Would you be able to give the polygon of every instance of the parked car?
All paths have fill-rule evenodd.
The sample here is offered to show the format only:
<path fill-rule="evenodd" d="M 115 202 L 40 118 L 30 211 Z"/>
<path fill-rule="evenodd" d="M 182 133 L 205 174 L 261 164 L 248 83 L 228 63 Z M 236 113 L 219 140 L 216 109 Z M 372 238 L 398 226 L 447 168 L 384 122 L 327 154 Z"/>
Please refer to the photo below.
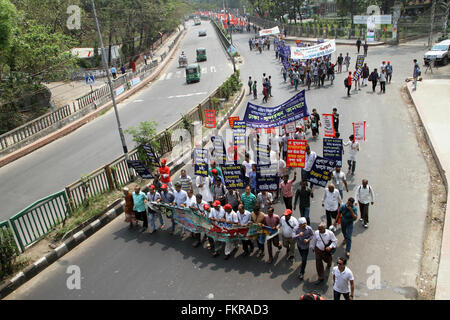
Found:
<path fill-rule="evenodd" d="M 450 40 L 444 40 L 434 45 L 430 50 L 431 51 L 426 52 L 424 56 L 424 62 L 426 65 L 433 61 L 434 61 L 435 64 L 441 63 L 445 66 L 447 64 L 450 56 Z"/>
<path fill-rule="evenodd" d="M 206 30 L 200 30 L 198 33 L 199 37 L 206 36 L 207 35 Z"/>

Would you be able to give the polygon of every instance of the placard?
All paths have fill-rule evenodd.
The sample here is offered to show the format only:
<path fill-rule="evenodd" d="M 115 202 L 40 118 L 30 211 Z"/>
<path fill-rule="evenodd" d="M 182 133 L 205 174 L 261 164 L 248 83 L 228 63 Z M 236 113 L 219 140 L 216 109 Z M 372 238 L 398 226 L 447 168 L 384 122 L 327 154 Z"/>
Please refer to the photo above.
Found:
<path fill-rule="evenodd" d="M 229 117 L 228 120 L 229 120 L 229 124 L 230 128 L 232 128 L 233 130 L 234 121 L 239 121 L 239 116 L 232 116 L 234 117 Z"/>
<path fill-rule="evenodd" d="M 152 147 L 153 146 L 142 144 L 142 148 L 144 149 L 147 156 L 148 160 L 150 164 L 156 166 L 160 166 L 160 164 L 157 156 Z"/>
<path fill-rule="evenodd" d="M 353 134 L 355 138 L 356 141 L 364 141 L 366 140 L 365 133 L 366 125 L 366 121 L 362 121 L 364 122 L 359 122 L 353 123 Z"/>
<path fill-rule="evenodd" d="M 342 167 L 342 159 L 343 143 L 342 139 L 330 138 L 323 138 L 323 157 L 327 159 L 336 161 L 336 166 Z"/>
<path fill-rule="evenodd" d="M 139 160 L 127 160 L 127 163 L 129 167 L 133 168 L 140 177 L 144 179 L 153 179 L 154 177 L 151 173 L 145 166 L 143 162 Z"/>
<path fill-rule="evenodd" d="M 207 177 L 208 175 L 208 150 L 206 149 L 195 148 L 194 151 L 194 174 L 198 176 L 202 176 Z"/>
<path fill-rule="evenodd" d="M 256 147 L 256 153 L 257 159 L 256 163 L 262 165 L 266 165 L 271 163 L 270 158 L 270 146 L 265 144 L 257 144 Z"/>
<path fill-rule="evenodd" d="M 245 121 L 234 121 L 233 126 L 233 141 L 234 145 L 240 146 L 244 146 L 245 148 L 246 134 L 246 125 Z"/>
<path fill-rule="evenodd" d="M 304 168 L 305 166 L 305 158 L 307 142 L 306 140 L 298 140 L 290 139 L 289 141 L 288 139 L 287 154 L 287 159 L 286 166 L 289 167 L 300 168 Z"/>
<path fill-rule="evenodd" d="M 257 192 L 266 191 L 270 192 L 274 192 L 278 190 L 279 186 L 279 181 L 280 179 L 278 175 L 277 165 L 256 165 L 256 186 Z"/>
<path fill-rule="evenodd" d="M 205 126 L 205 128 L 215 128 L 216 126 L 216 111 L 214 110 L 204 110 Z"/>
<path fill-rule="evenodd" d="M 335 169 L 336 165 L 336 161 L 317 156 L 311 170 L 309 173 L 307 180 L 308 181 L 315 185 L 321 186 L 322 187 L 326 187 L 327 183 L 331 178 L 331 172 Z"/>
<path fill-rule="evenodd" d="M 212 136 L 211 139 L 213 146 L 213 156 L 216 163 L 220 165 L 225 163 L 226 161 L 226 151 L 224 141 L 222 137 L 218 136 Z"/>
<path fill-rule="evenodd" d="M 335 130 L 334 126 L 333 115 L 331 114 L 322 114 L 324 127 L 324 136 L 327 137 L 335 137 Z"/>
<path fill-rule="evenodd" d="M 226 188 L 229 189 L 242 189 L 245 187 L 244 184 L 242 177 L 241 165 L 237 164 L 225 164 L 221 166 L 221 167 Z"/>
<path fill-rule="evenodd" d="M 357 81 L 357 80 L 360 76 L 362 72 L 362 68 L 364 63 L 365 57 L 364 55 L 357 55 L 356 67 L 356 71 L 353 77 L 353 81 Z"/>
<path fill-rule="evenodd" d="M 285 126 L 285 132 L 288 133 L 294 133 L 296 130 L 296 121 L 288 123 Z"/>

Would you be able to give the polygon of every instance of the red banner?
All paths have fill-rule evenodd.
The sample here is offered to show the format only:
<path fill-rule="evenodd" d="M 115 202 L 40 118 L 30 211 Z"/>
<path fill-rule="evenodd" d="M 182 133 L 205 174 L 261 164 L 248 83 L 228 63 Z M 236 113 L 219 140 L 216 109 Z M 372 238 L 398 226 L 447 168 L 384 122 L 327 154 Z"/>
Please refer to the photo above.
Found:
<path fill-rule="evenodd" d="M 232 116 L 234 117 L 230 117 L 228 118 L 229 122 L 230 128 L 233 128 L 234 126 L 234 121 L 239 121 L 239 119 L 240 121 L 239 116 Z"/>
<path fill-rule="evenodd" d="M 215 128 L 216 126 L 216 111 L 214 110 L 204 110 L 205 126 L 205 128 Z"/>
<path fill-rule="evenodd" d="M 331 114 L 322 114 L 323 121 L 324 125 L 324 136 L 327 137 L 335 137 L 335 130 L 334 126 L 333 115 Z"/>
<path fill-rule="evenodd" d="M 287 157 L 287 164 L 286 162 L 287 167 L 295 167 L 304 168 L 305 166 L 305 158 L 307 142 L 306 140 L 295 140 L 291 139 L 293 140 L 288 140 Z"/>

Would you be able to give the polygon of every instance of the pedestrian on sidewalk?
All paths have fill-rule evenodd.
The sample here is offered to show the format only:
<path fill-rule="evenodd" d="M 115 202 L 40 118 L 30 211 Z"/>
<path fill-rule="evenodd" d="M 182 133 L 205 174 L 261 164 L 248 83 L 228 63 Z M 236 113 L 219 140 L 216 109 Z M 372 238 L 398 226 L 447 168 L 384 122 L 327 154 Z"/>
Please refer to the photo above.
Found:
<path fill-rule="evenodd" d="M 390 61 L 388 61 L 386 66 L 386 70 L 387 82 L 390 83 L 391 83 L 391 81 L 393 69 L 391 64 Z"/>
<path fill-rule="evenodd" d="M 126 74 L 126 70 L 123 64 L 122 64 L 120 69 L 122 73 L 122 74 Z"/>
<path fill-rule="evenodd" d="M 342 200 L 339 192 L 332 183 L 330 183 L 324 193 L 322 201 L 322 205 L 325 209 L 326 216 L 327 222 L 327 228 L 329 228 L 332 224 L 332 218 L 335 219 L 337 218 L 338 212 L 339 207 L 342 202 Z"/>
<path fill-rule="evenodd" d="M 299 224 L 296 218 L 292 216 L 292 210 L 286 209 L 283 216 L 281 217 L 280 221 L 282 237 L 282 243 L 286 250 L 287 260 L 292 262 L 294 260 L 295 250 L 295 244 L 296 240 L 292 236 L 294 230 Z"/>
<path fill-rule="evenodd" d="M 136 223 L 136 219 L 135 214 L 133 210 L 134 205 L 132 193 L 130 192 L 128 187 L 124 187 L 122 190 L 124 195 L 125 205 L 124 209 L 125 215 L 125 222 L 130 223 L 129 227 L 132 228 L 134 223 Z"/>
<path fill-rule="evenodd" d="M 377 85 L 377 84 L 379 76 L 376 67 L 373 72 L 370 75 L 368 79 L 368 80 L 372 82 L 372 87 L 374 93 Z"/>
<path fill-rule="evenodd" d="M 379 78 L 380 84 L 380 93 L 385 93 L 386 77 L 386 70 L 383 70 L 380 74 Z"/>
<path fill-rule="evenodd" d="M 292 188 L 293 183 L 296 181 L 296 171 L 294 171 L 294 175 L 293 179 L 289 180 L 289 176 L 288 174 L 284 175 L 283 180 L 280 184 L 280 188 L 281 194 L 283 197 L 286 209 L 288 209 L 292 210 L 293 191 Z"/>
<path fill-rule="evenodd" d="M 254 81 L 253 84 L 253 95 L 254 99 L 257 99 L 257 81 Z"/>
<path fill-rule="evenodd" d="M 117 71 L 115 67 L 113 66 L 112 65 L 110 72 L 111 70 L 111 73 L 113 77 L 113 79 L 116 79 L 117 77 Z"/>
<path fill-rule="evenodd" d="M 144 58 L 144 64 L 147 65 L 147 56 L 144 54 L 143 60 Z"/>
<path fill-rule="evenodd" d="M 344 60 L 344 56 L 343 58 L 342 54 L 341 52 L 338 58 L 337 57 L 338 72 L 341 73 L 342 73 L 342 65 Z"/>
<path fill-rule="evenodd" d="M 345 84 L 347 89 L 347 96 L 349 97 L 351 96 L 350 92 L 352 85 L 352 74 L 350 70 L 348 77 L 345 79 L 347 80 Z"/>
<path fill-rule="evenodd" d="M 337 262 L 337 266 L 333 267 L 333 288 L 334 300 L 340 300 L 340 296 L 343 295 L 346 300 L 353 300 L 354 294 L 354 277 L 352 271 L 346 266 L 347 260 L 343 258 L 338 258 Z"/>
<path fill-rule="evenodd" d="M 343 190 L 345 185 L 346 192 L 349 192 L 345 173 L 341 171 L 341 167 L 336 167 L 334 171 L 332 172 L 331 181 L 335 186 L 338 190 L 342 199 L 344 199 Z"/>
<path fill-rule="evenodd" d="M 366 40 L 363 46 L 364 51 L 364 55 L 366 58 L 368 50 L 368 45 Z"/>
<path fill-rule="evenodd" d="M 310 198 L 313 198 L 313 193 L 311 189 L 307 186 L 307 181 L 301 181 L 300 186 L 297 190 L 295 194 L 294 206 L 294 210 L 296 210 L 297 205 L 297 201 L 299 200 L 299 204 L 300 216 L 305 218 L 306 220 L 307 225 L 310 225 Z"/>
<path fill-rule="evenodd" d="M 280 223 L 280 219 L 279 215 L 275 214 L 274 213 L 274 208 L 272 207 L 268 209 L 268 214 L 264 216 L 264 221 L 267 226 L 275 230 L 278 230 L 278 227 Z M 273 256 L 272 245 L 276 247 L 280 250 L 282 249 L 282 246 L 279 240 L 279 235 L 275 235 L 275 236 L 268 240 L 267 241 L 267 246 L 269 257 L 267 263 L 271 264 L 273 260 Z"/>
<path fill-rule="evenodd" d="M 324 281 L 324 269 L 323 262 L 327 262 L 327 269 L 330 269 L 332 264 L 332 251 L 336 248 L 337 244 L 337 240 L 334 234 L 331 230 L 326 229 L 326 222 L 321 222 L 318 227 L 318 229 L 314 233 L 311 246 L 315 255 L 316 265 L 316 269 L 318 276 L 318 281 L 314 284 L 318 285 Z"/>
<path fill-rule="evenodd" d="M 134 204 L 133 209 L 135 216 L 137 220 L 143 221 L 143 227 L 140 232 L 145 232 L 148 227 L 148 221 L 146 209 L 147 198 L 144 192 L 141 191 L 140 186 L 136 185 L 135 190 L 132 195 Z"/>
<path fill-rule="evenodd" d="M 374 199 L 375 197 L 373 189 L 369 184 L 368 186 L 368 182 L 367 178 L 362 180 L 362 185 L 360 185 L 357 189 L 355 193 L 355 198 L 359 205 L 361 216 L 360 221 L 362 221 L 364 227 L 368 229 L 369 217 L 369 203 L 374 206 Z"/>
<path fill-rule="evenodd" d="M 260 210 L 259 206 L 256 205 L 251 212 L 251 219 L 252 223 L 256 223 L 260 226 L 265 226 L 265 216 Z M 257 236 L 257 240 L 258 252 L 256 256 L 259 257 L 263 257 L 264 255 L 264 246 L 266 241 L 265 240 L 266 236 L 262 234 Z M 245 210 L 245 206 L 244 204 L 244 208 Z"/>
<path fill-rule="evenodd" d="M 252 93 L 252 86 L 253 82 L 251 76 L 249 76 L 248 84 L 249 90 L 249 95 L 253 94 Z"/>
<path fill-rule="evenodd" d="M 307 220 L 303 217 L 298 220 L 298 225 L 294 229 L 292 233 L 292 237 L 297 243 L 297 247 L 300 254 L 302 260 L 300 268 L 300 272 L 299 276 L 300 280 L 303 280 L 309 251 L 310 246 L 310 242 L 311 242 L 314 236 L 314 232 L 312 228 L 307 224 Z"/>
<path fill-rule="evenodd" d="M 287 72 L 285 68 L 284 67 L 283 65 L 281 68 L 281 72 L 283 76 L 284 82 L 286 82 L 287 78 Z"/>
<path fill-rule="evenodd" d="M 356 42 L 357 50 L 358 55 L 360 52 L 360 47 L 362 43 L 359 37 Z"/>
<path fill-rule="evenodd" d="M 417 88 L 417 82 L 418 78 L 421 74 L 420 68 L 418 63 L 416 59 L 413 60 L 414 64 L 413 75 L 414 81 L 414 85 L 413 90 L 415 91 Z"/>
<path fill-rule="evenodd" d="M 347 53 L 345 58 L 344 59 L 344 63 L 346 66 L 346 70 L 348 73 L 348 69 L 350 64 L 351 56 L 350 58 L 349 53 Z"/>
<path fill-rule="evenodd" d="M 344 237 L 344 241 L 342 242 L 346 244 L 346 255 L 349 259 L 351 248 L 352 240 L 352 236 L 354 223 L 357 219 L 357 209 L 354 198 L 350 197 L 346 204 L 342 204 L 339 209 L 338 216 L 340 217 L 341 223 L 342 233 Z"/>
<path fill-rule="evenodd" d="M 368 67 L 366 63 L 364 63 L 364 66 L 362 68 L 363 86 L 367 86 L 369 80 L 368 80 L 370 72 Z"/>
<path fill-rule="evenodd" d="M 352 175 L 354 175 L 356 164 L 356 158 L 357 152 L 361 151 L 360 150 L 359 146 L 359 142 L 357 142 L 353 134 L 349 136 L 349 141 L 343 143 L 344 147 L 349 146 L 350 150 L 349 151 L 349 157 L 347 161 L 349 167 L 348 169 L 348 173 L 350 173 L 350 171 Z"/>

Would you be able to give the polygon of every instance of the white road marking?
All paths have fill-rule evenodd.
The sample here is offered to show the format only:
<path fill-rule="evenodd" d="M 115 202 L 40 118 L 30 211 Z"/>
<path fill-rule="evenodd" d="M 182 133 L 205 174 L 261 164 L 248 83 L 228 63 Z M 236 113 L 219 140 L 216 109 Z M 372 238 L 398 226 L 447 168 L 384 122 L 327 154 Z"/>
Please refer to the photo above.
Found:
<path fill-rule="evenodd" d="M 169 96 L 168 99 L 177 98 L 183 98 L 192 96 L 197 95 L 204 95 L 208 93 L 205 92 L 200 92 L 196 93 L 192 93 L 184 95 Z"/>
<path fill-rule="evenodd" d="M 215 66 L 211 66 L 211 72 L 216 72 L 216 70 Z"/>
<path fill-rule="evenodd" d="M 172 77 L 173 73 L 171 72 L 167 74 L 166 80 L 168 80 Z"/>
<path fill-rule="evenodd" d="M 144 102 L 144 100 L 138 99 L 140 100 L 136 100 L 132 101 L 137 103 L 140 102 Z"/>
<path fill-rule="evenodd" d="M 205 67 L 203 67 L 201 71 L 201 73 L 205 74 L 207 72 L 207 68 Z"/>
<path fill-rule="evenodd" d="M 165 80 L 165 78 L 167 74 L 165 72 L 160 78 L 160 80 Z"/>

